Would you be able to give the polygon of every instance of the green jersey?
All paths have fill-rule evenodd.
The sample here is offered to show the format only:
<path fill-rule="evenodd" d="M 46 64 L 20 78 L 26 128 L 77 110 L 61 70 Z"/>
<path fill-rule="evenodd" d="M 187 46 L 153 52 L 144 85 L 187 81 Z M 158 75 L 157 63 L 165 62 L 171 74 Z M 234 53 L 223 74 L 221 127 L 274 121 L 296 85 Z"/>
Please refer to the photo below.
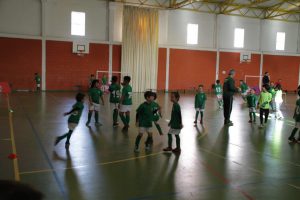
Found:
<path fill-rule="evenodd" d="M 76 102 L 72 107 L 73 109 L 77 109 L 75 111 L 71 113 L 68 119 L 68 123 L 74 123 L 78 124 L 83 110 L 84 106 L 82 102 Z"/>
<path fill-rule="evenodd" d="M 221 95 L 222 93 L 222 85 L 220 84 L 216 84 L 214 89 L 215 91 L 216 96 L 217 95 Z"/>
<path fill-rule="evenodd" d="M 127 85 L 123 87 L 122 90 L 123 101 L 121 103 L 124 105 L 132 105 L 132 87 L 129 85 Z"/>
<path fill-rule="evenodd" d="M 259 97 L 259 102 L 260 108 L 265 109 L 269 109 L 270 107 L 270 103 L 272 99 L 272 95 L 268 92 L 261 92 L 260 96 Z"/>
<path fill-rule="evenodd" d="M 300 100 L 299 98 L 296 102 L 296 106 L 294 114 L 294 117 L 292 118 L 294 118 L 296 122 L 300 122 Z"/>
<path fill-rule="evenodd" d="M 37 76 L 36 74 L 35 79 L 36 84 L 40 84 L 41 80 L 41 78 L 38 74 Z"/>
<path fill-rule="evenodd" d="M 171 115 L 171 119 L 169 123 L 170 127 L 173 129 L 181 129 L 182 122 L 181 109 L 179 104 L 177 103 L 173 103 L 173 105 Z"/>
<path fill-rule="evenodd" d="M 242 83 L 240 86 L 241 90 L 241 93 L 243 93 L 247 92 L 248 88 L 248 85 L 246 83 Z"/>
<path fill-rule="evenodd" d="M 269 93 L 271 93 L 272 97 L 272 99 L 274 99 L 276 94 L 276 92 L 274 88 L 272 87 L 270 87 Z"/>
<path fill-rule="evenodd" d="M 154 102 L 152 102 L 151 106 L 152 104 L 153 117 L 153 121 L 158 121 L 160 117 L 159 111 L 158 113 L 160 107 L 158 103 Z"/>
<path fill-rule="evenodd" d="M 139 127 L 152 127 L 153 117 L 153 108 L 152 103 L 145 102 L 141 104 L 136 111 L 138 116 Z"/>
<path fill-rule="evenodd" d="M 247 95 L 247 103 L 249 108 L 254 107 L 256 107 L 256 103 L 257 99 L 256 95 L 252 94 L 248 94 L 250 95 Z"/>
<path fill-rule="evenodd" d="M 120 99 L 120 85 L 115 83 L 114 83 L 109 86 L 110 96 L 110 103 L 119 103 Z"/>
<path fill-rule="evenodd" d="M 100 98 L 103 94 L 103 93 L 100 89 L 96 88 L 90 88 L 88 93 L 91 98 L 92 102 L 95 103 L 99 104 L 100 100 Z"/>
<path fill-rule="evenodd" d="M 196 94 L 195 97 L 195 105 L 194 103 L 195 108 L 205 109 L 203 108 L 205 108 L 206 94 L 202 92 L 200 92 Z"/>
<path fill-rule="evenodd" d="M 107 78 L 106 77 L 102 77 L 101 81 L 102 79 L 102 84 L 105 85 L 107 84 Z"/>

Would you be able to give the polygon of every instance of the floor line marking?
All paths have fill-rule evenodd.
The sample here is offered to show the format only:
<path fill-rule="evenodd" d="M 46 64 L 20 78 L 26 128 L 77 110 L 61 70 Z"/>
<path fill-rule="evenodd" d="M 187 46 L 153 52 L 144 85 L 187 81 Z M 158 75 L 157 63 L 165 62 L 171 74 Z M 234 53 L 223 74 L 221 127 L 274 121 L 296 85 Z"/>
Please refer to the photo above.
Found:
<path fill-rule="evenodd" d="M 0 139 L 2 141 L 11 141 L 11 138 L 3 138 L 5 139 Z"/>
<path fill-rule="evenodd" d="M 10 103 L 9 94 L 6 94 L 8 113 L 9 121 L 10 133 L 11 139 L 10 139 L 12 147 L 12 153 L 16 155 L 17 155 L 16 145 L 15 141 L 13 125 L 12 116 L 13 118 L 13 113 L 11 111 L 11 107 Z M 14 173 L 14 178 L 16 181 L 20 181 L 19 167 L 18 163 L 18 159 L 16 158 L 17 159 L 13 159 Z"/>
<path fill-rule="evenodd" d="M 292 184 L 286 184 L 296 189 L 300 190 L 300 187 Z"/>

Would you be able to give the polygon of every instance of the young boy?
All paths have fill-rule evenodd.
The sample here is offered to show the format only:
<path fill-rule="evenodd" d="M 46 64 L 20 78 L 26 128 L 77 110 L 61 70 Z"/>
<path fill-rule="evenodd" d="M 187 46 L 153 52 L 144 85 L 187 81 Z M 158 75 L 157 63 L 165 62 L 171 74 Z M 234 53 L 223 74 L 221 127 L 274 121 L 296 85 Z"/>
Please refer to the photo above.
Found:
<path fill-rule="evenodd" d="M 220 84 L 220 80 L 217 80 L 215 86 L 214 91 L 215 89 L 215 95 L 216 95 L 219 107 L 219 109 L 222 109 L 223 108 L 223 104 L 222 89 L 222 85 Z"/>
<path fill-rule="evenodd" d="M 295 139 L 295 136 L 298 131 L 298 130 L 300 127 L 300 100 L 299 98 L 296 102 L 296 107 L 294 112 L 294 116 L 293 117 L 295 121 L 295 126 L 291 134 L 288 139 L 289 142 L 292 143 L 296 143 L 296 142 L 300 143 L 300 133 L 297 134 L 299 134 L 298 136 L 298 140 Z M 300 91 L 297 92 L 299 97 L 300 97 Z"/>
<path fill-rule="evenodd" d="M 260 128 L 262 128 L 264 127 L 264 123 L 267 123 L 269 112 L 270 107 L 270 103 L 272 99 L 272 95 L 268 92 L 269 86 L 267 85 L 263 85 L 262 87 L 262 91 L 259 97 L 258 104 L 258 105 L 260 109 Z M 263 115 L 265 116 L 265 120 L 263 122 Z"/>
<path fill-rule="evenodd" d="M 65 143 L 65 147 L 68 151 L 70 144 L 70 140 L 72 133 L 78 124 L 84 107 L 83 103 L 85 94 L 79 93 L 76 96 L 76 103 L 72 106 L 72 110 L 68 112 L 64 113 L 64 116 L 69 115 L 71 116 L 68 118 L 68 124 L 69 132 L 56 138 L 55 143 L 56 146 L 62 139 L 67 138 L 66 142 Z"/>
<path fill-rule="evenodd" d="M 168 133 L 168 147 L 163 149 L 165 151 L 171 151 L 175 153 L 179 153 L 181 152 L 180 143 L 180 139 L 179 135 L 183 126 L 182 122 L 181 109 L 179 104 L 178 103 L 180 96 L 178 92 L 172 92 L 171 96 L 171 100 L 173 103 L 172 111 L 171 115 L 171 119 L 168 125 L 170 128 L 170 129 Z M 174 149 L 172 149 L 172 135 L 175 135 L 176 141 L 176 148 Z"/>
<path fill-rule="evenodd" d="M 94 74 L 91 74 L 89 80 L 89 89 L 91 87 L 92 83 L 95 79 L 95 78 Z"/>
<path fill-rule="evenodd" d="M 252 89 L 251 88 L 249 96 L 248 94 L 247 97 L 247 102 L 249 110 L 249 116 L 250 118 L 249 123 L 253 123 L 252 122 L 256 123 L 256 105 L 257 97 L 256 97 L 254 89 Z"/>
<path fill-rule="evenodd" d="M 40 88 L 41 78 L 38 73 L 33 74 L 35 75 L 34 79 L 36 83 L 36 91 L 40 91 Z"/>
<path fill-rule="evenodd" d="M 130 118 L 130 114 L 132 103 L 132 88 L 129 84 L 131 80 L 130 76 L 124 76 L 123 81 L 122 95 L 120 99 L 120 103 L 119 108 L 120 114 L 119 114 L 122 121 L 124 125 L 123 130 L 123 131 L 127 131 L 129 127 Z"/>
<path fill-rule="evenodd" d="M 272 96 L 272 100 L 270 104 L 271 110 L 271 111 L 275 111 L 276 107 L 275 102 L 275 96 L 276 94 L 274 82 L 271 82 L 270 85 L 269 94 L 270 92 Z"/>
<path fill-rule="evenodd" d="M 108 91 L 107 90 L 107 78 L 105 74 L 102 76 L 101 83 L 101 90 L 104 92 Z"/>
<path fill-rule="evenodd" d="M 203 85 L 199 85 L 198 89 L 198 93 L 195 96 L 195 101 L 194 106 L 195 104 L 196 114 L 194 124 L 198 123 L 197 122 L 198 116 L 200 111 L 200 124 L 203 124 L 203 120 L 205 105 L 206 99 L 206 95 L 203 91 Z"/>
<path fill-rule="evenodd" d="M 111 81 L 111 85 L 109 86 L 110 98 L 110 102 L 111 106 L 113 109 L 113 125 L 114 127 L 118 126 L 118 116 L 119 112 L 118 109 L 120 98 L 120 86 L 117 82 L 118 80 L 117 76 L 113 76 Z"/>
<path fill-rule="evenodd" d="M 157 102 L 154 101 L 157 99 L 157 96 L 155 92 L 154 94 L 154 100 L 152 103 L 153 116 L 153 120 L 156 127 L 160 135 L 164 135 L 163 134 L 162 130 L 158 122 L 161 117 L 162 117 L 161 112 L 161 108 Z"/>
<path fill-rule="evenodd" d="M 282 89 L 280 84 L 276 85 L 275 90 L 275 92 L 276 90 L 274 99 L 275 105 L 275 119 L 283 120 L 282 119 L 284 118 L 280 109 L 281 106 L 283 102 L 282 93 Z"/>
<path fill-rule="evenodd" d="M 240 80 L 240 83 L 241 95 L 244 101 L 246 101 L 247 93 L 248 93 L 248 89 L 249 89 L 247 84 L 242 80 Z"/>
<path fill-rule="evenodd" d="M 95 113 L 95 125 L 100 126 L 103 124 L 99 123 L 99 122 L 100 100 L 100 98 L 103 106 L 104 104 L 103 93 L 99 88 L 99 81 L 97 80 L 93 80 L 92 84 L 88 92 L 89 96 L 89 106 L 88 121 L 86 122 L 86 126 L 89 126 L 93 112 Z"/>
<path fill-rule="evenodd" d="M 144 133 L 148 133 L 148 137 L 145 143 L 146 147 L 146 150 L 150 150 L 153 142 L 152 135 L 152 130 L 153 112 L 153 108 L 152 104 L 154 100 L 154 93 L 150 91 L 148 91 L 144 93 L 144 97 L 146 101 L 140 105 L 136 111 L 136 123 L 139 128 L 139 133 L 136 138 L 134 152 L 139 152 L 139 144 L 142 137 Z"/>

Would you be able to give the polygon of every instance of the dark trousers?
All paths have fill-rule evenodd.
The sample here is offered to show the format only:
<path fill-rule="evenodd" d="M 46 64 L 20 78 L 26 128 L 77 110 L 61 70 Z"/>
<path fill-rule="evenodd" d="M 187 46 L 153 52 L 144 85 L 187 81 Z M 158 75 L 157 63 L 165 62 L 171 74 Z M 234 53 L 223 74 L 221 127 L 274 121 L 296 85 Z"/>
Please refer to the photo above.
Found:
<path fill-rule="evenodd" d="M 224 122 L 226 123 L 230 122 L 230 116 L 232 111 L 233 97 L 234 96 L 223 96 L 224 114 Z"/>
<path fill-rule="evenodd" d="M 262 124 L 267 123 L 269 113 L 269 109 L 264 109 L 260 108 L 260 123 Z M 265 116 L 265 120 L 263 122 L 263 114 Z"/>

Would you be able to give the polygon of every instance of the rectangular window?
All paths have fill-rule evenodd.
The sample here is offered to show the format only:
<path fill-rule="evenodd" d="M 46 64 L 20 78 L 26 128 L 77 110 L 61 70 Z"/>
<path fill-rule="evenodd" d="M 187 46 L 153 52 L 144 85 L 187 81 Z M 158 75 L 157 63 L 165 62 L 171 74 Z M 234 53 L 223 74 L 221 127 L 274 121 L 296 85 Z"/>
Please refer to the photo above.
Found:
<path fill-rule="evenodd" d="M 187 27 L 187 44 L 198 44 L 198 24 L 188 24 Z"/>
<path fill-rule="evenodd" d="M 85 12 L 78 12 L 72 11 L 71 16 L 71 35 L 84 36 L 85 36 Z"/>
<path fill-rule="evenodd" d="M 277 32 L 276 39 L 276 50 L 285 50 L 285 32 Z"/>
<path fill-rule="evenodd" d="M 234 47 L 237 48 L 244 48 L 244 29 L 240 28 L 235 28 L 234 35 Z"/>

